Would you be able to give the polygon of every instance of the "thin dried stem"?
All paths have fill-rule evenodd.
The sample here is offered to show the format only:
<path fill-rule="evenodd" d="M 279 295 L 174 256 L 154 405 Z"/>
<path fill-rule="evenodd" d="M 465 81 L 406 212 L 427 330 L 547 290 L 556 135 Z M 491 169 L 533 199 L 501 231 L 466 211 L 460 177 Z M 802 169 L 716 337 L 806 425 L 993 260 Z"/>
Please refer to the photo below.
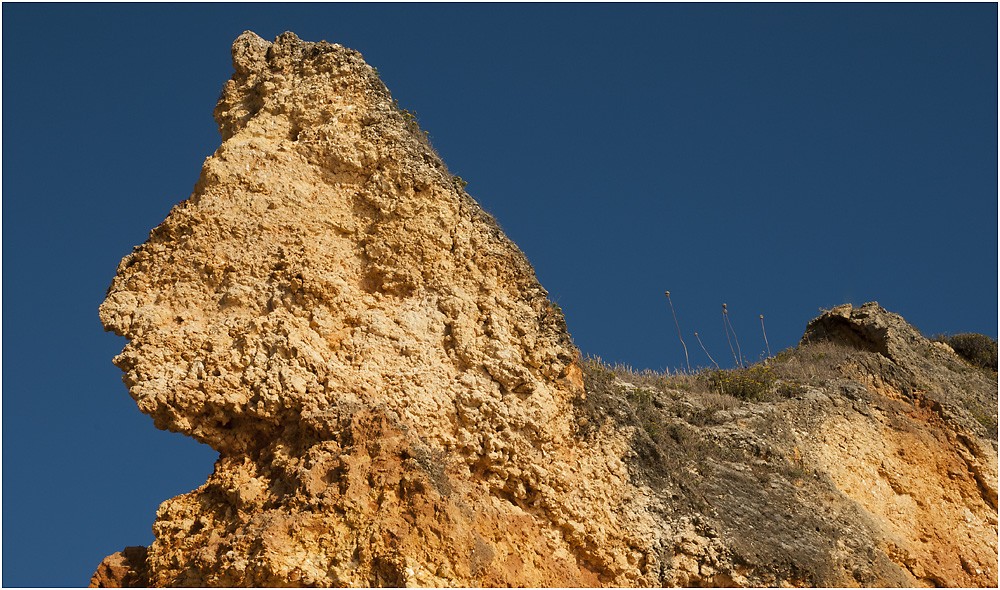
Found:
<path fill-rule="evenodd" d="M 728 316 L 727 311 L 727 307 L 725 303 L 722 304 L 723 310 L 724 328 L 726 332 L 728 342 L 735 361 L 738 367 L 740 365 L 739 361 L 736 355 L 736 353 L 732 346 L 732 339 L 730 338 Z"/>
<path fill-rule="evenodd" d="M 729 325 L 729 328 L 732 332 L 733 338 L 736 342 L 737 346 L 737 351 L 739 359 L 738 362 L 738 366 L 742 368 L 744 366 L 742 354 L 738 340 L 735 330 L 728 319 L 728 315 L 726 312 L 724 315 Z"/>
<path fill-rule="evenodd" d="M 687 348 L 683 340 L 679 326 L 670 297 L 670 291 L 664 291 L 671 309 L 674 320 L 677 327 L 679 338 L 681 342 L 685 352 L 685 357 L 686 361 L 687 369 L 690 373 L 690 366 Z"/>
<path fill-rule="evenodd" d="M 769 347 L 768 340 L 767 342 L 766 332 L 764 328 L 764 320 L 763 322 L 764 317 L 761 313 L 760 318 L 762 327 L 762 331 L 767 349 L 768 357 L 770 357 L 771 353 Z"/>
<path fill-rule="evenodd" d="M 699 336 L 697 332 L 693 333 L 695 334 L 696 338 L 703 349 L 703 350 L 708 357 L 718 369 L 720 368 L 718 364 L 711 356 L 707 351 L 701 341 Z"/>

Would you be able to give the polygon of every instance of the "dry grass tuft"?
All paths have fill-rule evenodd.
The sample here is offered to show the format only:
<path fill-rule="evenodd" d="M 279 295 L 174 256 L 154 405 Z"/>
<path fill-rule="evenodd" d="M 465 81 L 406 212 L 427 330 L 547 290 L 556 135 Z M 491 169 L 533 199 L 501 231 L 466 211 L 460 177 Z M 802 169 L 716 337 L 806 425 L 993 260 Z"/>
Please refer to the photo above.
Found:
<path fill-rule="evenodd" d="M 794 348 L 788 348 L 768 360 L 767 364 L 775 374 L 776 379 L 795 384 L 801 385 L 806 384 L 816 386 L 822 386 L 831 380 L 845 376 L 839 368 L 846 360 L 852 349 L 827 341 L 820 341 L 812 343 L 806 343 Z"/>

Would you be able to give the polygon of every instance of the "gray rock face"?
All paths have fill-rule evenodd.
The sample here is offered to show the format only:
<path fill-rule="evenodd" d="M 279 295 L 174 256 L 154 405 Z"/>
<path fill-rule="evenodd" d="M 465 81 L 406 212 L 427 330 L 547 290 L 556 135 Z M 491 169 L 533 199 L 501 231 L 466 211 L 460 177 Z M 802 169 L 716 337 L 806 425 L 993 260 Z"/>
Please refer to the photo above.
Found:
<path fill-rule="evenodd" d="M 947 347 L 933 344 L 900 317 L 871 302 L 859 308 L 841 305 L 810 322 L 798 348 L 751 369 L 755 378 L 776 380 L 770 394 L 757 402 L 740 401 L 708 390 L 702 381 L 673 376 L 617 373 L 593 361 L 585 363 L 587 398 L 576 406 L 584 438 L 608 420 L 633 431 L 631 469 L 637 485 L 646 486 L 662 501 L 661 522 L 675 532 L 673 546 L 665 547 L 661 582 L 669 585 L 944 586 L 993 586 L 996 582 L 997 446 L 995 432 L 997 383 L 962 361 Z"/>
<path fill-rule="evenodd" d="M 866 357 L 861 378 L 867 374 L 874 381 L 884 382 L 891 392 L 896 391 L 907 399 L 921 398 L 940 407 L 939 411 L 948 414 L 948 419 L 966 430 L 993 442 L 996 447 L 997 383 L 982 373 L 971 368 L 945 344 L 930 341 L 900 316 L 887 311 L 873 301 L 856 309 L 848 304 L 833 309 L 810 322 L 801 341 L 801 346 L 816 342 L 829 342 L 877 354 Z M 958 412 L 955 407 L 962 407 L 966 412 Z"/>

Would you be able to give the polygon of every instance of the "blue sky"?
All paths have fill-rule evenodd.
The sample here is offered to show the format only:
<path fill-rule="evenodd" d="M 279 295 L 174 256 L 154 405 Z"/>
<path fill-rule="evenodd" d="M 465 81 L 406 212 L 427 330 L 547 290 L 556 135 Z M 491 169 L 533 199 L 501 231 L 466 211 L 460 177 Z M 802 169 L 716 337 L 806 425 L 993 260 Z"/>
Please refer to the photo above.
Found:
<path fill-rule="evenodd" d="M 3 10 L 3 361 L 3 586 L 85 586 L 101 558 L 128 545 L 149 544 L 157 504 L 203 483 L 217 454 L 187 438 L 159 431 L 135 407 L 111 361 L 125 341 L 102 330 L 96 314 L 119 260 L 191 192 L 202 163 L 220 144 L 211 113 L 221 85 L 231 76 L 230 44 L 248 28 L 269 40 L 289 29 L 308 41 L 329 40 L 358 50 L 376 68 L 402 107 L 415 112 L 446 163 L 527 255 L 551 298 L 564 309 L 573 338 L 582 351 L 639 368 L 683 368 L 684 357 L 663 291 L 669 289 L 694 366 L 710 364 L 692 337 L 696 330 L 716 361 L 728 357 L 721 308 L 725 302 L 746 358 L 764 351 L 758 316 L 764 314 L 771 352 L 794 345 L 819 308 L 877 300 L 927 334 L 970 331 L 997 337 L 997 6 L 993 4 L 737 4 L 545 5 L 291 4 L 69 5 L 4 3 Z"/>

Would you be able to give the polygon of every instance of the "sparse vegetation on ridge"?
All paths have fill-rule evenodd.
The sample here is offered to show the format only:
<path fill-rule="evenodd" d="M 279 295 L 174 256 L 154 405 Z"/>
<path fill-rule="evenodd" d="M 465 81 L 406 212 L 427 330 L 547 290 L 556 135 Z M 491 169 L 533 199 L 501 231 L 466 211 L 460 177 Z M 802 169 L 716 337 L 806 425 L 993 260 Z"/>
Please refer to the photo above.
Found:
<path fill-rule="evenodd" d="M 716 370 L 708 373 L 708 379 L 712 389 L 721 393 L 745 400 L 755 400 L 763 398 L 769 394 L 776 380 L 775 374 L 769 367 L 758 364 L 730 370 Z"/>
<path fill-rule="evenodd" d="M 998 342 L 985 335 L 973 333 L 960 333 L 953 335 L 938 335 L 933 338 L 934 341 L 942 342 L 948 345 L 962 358 L 975 367 L 992 373 L 995 378 L 998 371 Z"/>
<path fill-rule="evenodd" d="M 403 118 L 408 128 L 413 132 L 419 134 L 428 135 L 428 131 L 421 130 L 418 122 L 417 113 L 400 107 L 398 100 L 394 99 L 393 102 L 393 106 L 400 114 Z"/>
<path fill-rule="evenodd" d="M 705 510 L 709 504 L 707 483 L 720 466 L 743 465 L 753 477 L 766 482 L 776 473 L 790 482 L 813 476 L 801 463 L 784 458 L 784 451 L 754 447 L 735 448 L 719 439 L 712 429 L 765 410 L 761 408 L 755 410 L 747 405 L 777 399 L 783 386 L 798 389 L 799 385 L 780 383 L 770 367 L 761 363 L 748 367 L 729 369 L 700 369 L 693 371 L 662 372 L 635 369 L 625 364 L 607 365 L 601 358 L 589 356 L 581 359 L 587 395 L 576 401 L 581 435 L 590 436 L 608 418 L 618 425 L 635 427 L 637 436 L 656 449 L 645 459 L 650 465 L 638 468 L 650 470 L 652 477 L 665 477 L 686 491 L 684 500 L 697 510 Z"/>

